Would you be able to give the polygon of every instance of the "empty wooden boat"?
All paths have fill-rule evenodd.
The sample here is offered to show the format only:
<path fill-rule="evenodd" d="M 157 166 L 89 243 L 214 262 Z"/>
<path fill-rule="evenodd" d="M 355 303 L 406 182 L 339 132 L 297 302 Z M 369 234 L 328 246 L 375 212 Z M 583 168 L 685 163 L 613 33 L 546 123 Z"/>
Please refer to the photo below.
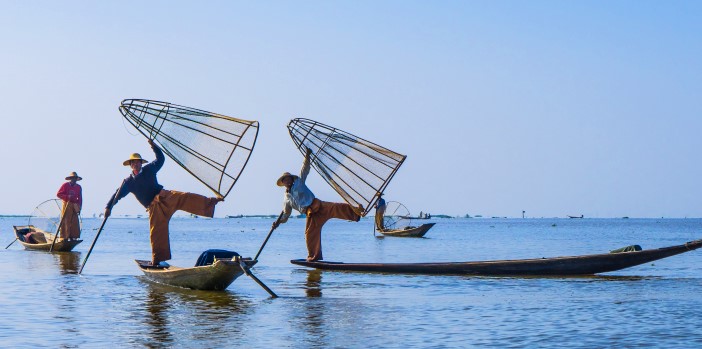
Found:
<path fill-rule="evenodd" d="M 305 260 L 292 260 L 291 263 L 312 268 L 328 270 L 417 274 L 444 274 L 490 276 L 567 276 L 590 275 L 615 271 L 647 263 L 697 249 L 702 246 L 702 240 L 695 240 L 684 244 L 662 248 L 627 252 L 611 253 L 576 256 L 531 259 L 464 262 L 434 263 L 350 263 L 319 261 L 309 262 Z"/>

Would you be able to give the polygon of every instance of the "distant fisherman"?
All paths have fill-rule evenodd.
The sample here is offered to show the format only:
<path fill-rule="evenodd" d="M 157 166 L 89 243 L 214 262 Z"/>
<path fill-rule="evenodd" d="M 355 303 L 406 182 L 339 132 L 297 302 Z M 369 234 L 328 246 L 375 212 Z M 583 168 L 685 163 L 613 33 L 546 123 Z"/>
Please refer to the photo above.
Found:
<path fill-rule="evenodd" d="M 385 230 L 384 223 L 384 215 L 386 208 L 386 203 L 384 199 L 382 198 L 383 194 L 381 193 L 376 203 L 375 208 L 375 219 L 376 229 L 379 231 L 383 231 Z"/>
<path fill-rule="evenodd" d="M 129 159 L 123 162 L 123 166 L 130 166 L 132 174 L 123 181 L 121 186 L 108 202 L 105 211 L 105 218 L 110 216 L 112 207 L 122 198 L 132 192 L 136 198 L 148 211 L 150 223 L 150 238 L 152 250 L 152 265 L 168 265 L 162 262 L 171 259 L 171 254 L 169 238 L 169 222 L 173 214 L 179 210 L 202 216 L 213 217 L 216 204 L 224 199 L 217 197 L 210 198 L 197 194 L 163 189 L 163 185 L 158 184 L 157 173 L 162 167 L 165 161 L 164 152 L 150 139 L 148 142 L 154 152 L 156 158 L 153 162 L 143 165 L 146 161 L 137 153 L 132 154 Z"/>
<path fill-rule="evenodd" d="M 80 238 L 80 227 L 79 216 L 82 206 L 82 187 L 76 182 L 83 179 L 75 172 L 72 172 L 65 178 L 68 182 L 63 183 L 57 193 L 57 197 L 63 201 L 63 209 L 62 207 L 63 216 L 60 231 L 60 237 L 65 240 L 76 240 Z"/>
<path fill-rule="evenodd" d="M 272 226 L 273 229 L 277 228 L 279 224 L 287 222 L 293 208 L 302 213 L 307 215 L 306 222 L 305 236 L 308 253 L 307 261 L 315 261 L 323 259 L 321 242 L 321 231 L 323 226 L 329 219 L 334 218 L 349 220 L 358 222 L 360 219 L 360 215 L 354 211 L 354 207 L 346 203 L 334 203 L 321 201 L 315 197 L 309 188 L 305 185 L 306 178 L 310 170 L 310 160 L 311 150 L 307 148 L 301 171 L 299 177 L 286 171 L 277 181 L 277 185 L 285 188 L 283 213 L 279 220 L 275 221 Z"/>

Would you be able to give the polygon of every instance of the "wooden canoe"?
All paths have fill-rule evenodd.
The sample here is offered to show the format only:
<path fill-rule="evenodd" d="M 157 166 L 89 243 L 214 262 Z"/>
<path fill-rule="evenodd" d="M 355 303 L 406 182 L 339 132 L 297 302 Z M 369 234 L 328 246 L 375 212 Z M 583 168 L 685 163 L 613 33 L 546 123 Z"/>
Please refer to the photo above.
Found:
<path fill-rule="evenodd" d="M 31 225 L 26 226 L 13 226 L 17 239 L 24 248 L 28 250 L 35 250 L 50 251 L 55 235 L 44 231 Z M 54 244 L 53 251 L 62 252 L 70 251 L 77 245 L 84 240 L 74 240 L 68 241 L 60 239 Z M 26 238 L 28 233 L 31 233 L 31 239 Z"/>
<path fill-rule="evenodd" d="M 164 267 L 152 267 L 149 261 L 139 260 L 135 260 L 138 266 L 149 280 L 159 283 L 173 286 L 199 290 L 224 290 L 235 280 L 244 273 L 244 271 L 239 261 L 240 256 L 232 259 L 216 259 L 213 264 L 208 265 L 185 268 L 174 266 Z M 243 258 L 242 262 L 248 270 L 258 261 L 253 261 L 249 258 Z"/>
<path fill-rule="evenodd" d="M 481 276 L 567 276 L 590 275 L 614 271 L 639 265 L 697 249 L 702 246 L 702 240 L 695 240 L 681 245 L 640 251 L 549 258 L 466 262 L 434 263 L 349 263 L 318 261 L 309 263 L 305 260 L 291 260 L 293 264 L 324 270 L 418 274 L 472 275 Z"/>
<path fill-rule="evenodd" d="M 404 229 L 386 230 L 379 230 L 380 233 L 387 236 L 406 237 L 422 237 L 437 223 L 427 223 L 417 227 L 408 227 Z"/>

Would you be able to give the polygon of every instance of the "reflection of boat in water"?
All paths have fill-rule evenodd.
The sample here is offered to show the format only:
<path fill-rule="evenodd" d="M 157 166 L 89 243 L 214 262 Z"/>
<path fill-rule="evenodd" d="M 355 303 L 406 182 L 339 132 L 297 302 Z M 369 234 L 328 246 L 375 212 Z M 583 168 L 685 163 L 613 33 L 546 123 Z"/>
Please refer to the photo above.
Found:
<path fill-rule="evenodd" d="M 391 229 L 379 230 L 380 233 L 387 236 L 406 237 L 423 237 L 436 223 L 427 223 L 417 227 L 406 227 L 403 229 Z"/>
<path fill-rule="evenodd" d="M 25 226 L 13 226 L 17 239 L 27 250 L 36 250 L 49 251 L 54 240 L 55 235 L 37 228 L 32 225 Z M 84 240 L 72 240 L 68 241 L 59 238 L 54 245 L 53 251 L 65 252 L 70 251 L 77 245 Z"/>
<path fill-rule="evenodd" d="M 319 261 L 311 262 L 304 260 L 291 260 L 293 264 L 314 268 L 327 270 L 418 274 L 445 274 L 491 276 L 567 276 L 590 275 L 614 271 L 639 265 L 697 249 L 702 247 L 702 240 L 696 240 L 680 245 L 662 248 L 627 252 L 533 259 L 438 263 L 350 263 Z"/>
<path fill-rule="evenodd" d="M 58 261 L 61 273 L 64 274 L 74 274 L 78 273 L 80 266 L 80 260 L 81 252 L 58 252 L 53 254 L 53 255 L 58 257 Z"/>
<path fill-rule="evenodd" d="M 180 287 L 198 290 L 225 290 L 232 282 L 245 273 L 244 268 L 249 269 L 255 265 L 257 261 L 254 261 L 249 258 L 243 258 L 238 255 L 228 258 L 214 258 L 207 264 L 198 263 L 195 267 L 186 268 L 174 266 L 162 267 L 153 267 L 149 261 L 139 260 L 134 260 L 148 279 L 160 283 Z"/>
<path fill-rule="evenodd" d="M 579 219 L 584 218 L 584 215 L 581 214 L 580 216 L 574 216 L 568 215 L 567 217 L 571 219 Z"/>

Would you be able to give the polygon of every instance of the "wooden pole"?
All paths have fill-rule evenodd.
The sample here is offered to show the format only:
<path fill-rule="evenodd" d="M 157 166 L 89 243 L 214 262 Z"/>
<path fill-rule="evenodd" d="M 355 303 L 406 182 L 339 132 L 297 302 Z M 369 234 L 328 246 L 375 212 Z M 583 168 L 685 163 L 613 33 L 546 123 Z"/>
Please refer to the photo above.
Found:
<path fill-rule="evenodd" d="M 278 296 L 259 279 L 250 272 L 249 268 L 241 257 L 237 257 L 238 259 L 239 264 L 241 268 L 246 275 L 250 277 L 260 286 L 274 298 L 278 298 Z"/>
<path fill-rule="evenodd" d="M 247 271 L 246 274 L 250 277 L 267 292 L 274 298 L 278 298 L 277 294 L 276 294 L 261 281 L 255 276 L 251 273 Z"/>
<path fill-rule="evenodd" d="M 81 267 L 78 274 L 81 274 L 84 267 L 91 253 L 100 234 L 109 216 L 105 216 L 99 229 L 95 237 L 87 254 L 81 265 Z"/>
<path fill-rule="evenodd" d="M 84 267 L 91 253 L 100 234 L 108 218 L 107 214 L 103 220 L 101 225 L 92 243 L 87 255 L 86 256 L 81 265 L 81 267 L 78 274 L 81 274 Z M 115 193 L 111 201 L 113 206 L 114 206 L 114 201 L 121 191 L 122 188 L 126 180 L 126 178 L 122 183 L 119 188 Z"/>
<path fill-rule="evenodd" d="M 259 256 L 270 237 L 272 233 L 276 228 L 275 226 L 271 228 L 271 229 L 263 243 L 258 252 L 255 256 L 253 260 L 257 260 L 258 256 Z M 280 214 L 275 222 L 279 224 L 280 220 L 284 214 L 284 211 L 280 213 Z"/>
<path fill-rule="evenodd" d="M 5 249 L 7 249 L 15 242 L 20 238 L 16 237 L 10 244 L 5 247 Z"/>
<path fill-rule="evenodd" d="M 65 216 L 65 212 L 67 207 L 70 203 L 71 202 L 65 201 L 64 206 L 62 210 L 61 218 L 60 218 L 58 227 L 50 248 L 49 252 L 53 252 L 53 249 L 56 242 L 58 240 L 61 229 Z"/>

